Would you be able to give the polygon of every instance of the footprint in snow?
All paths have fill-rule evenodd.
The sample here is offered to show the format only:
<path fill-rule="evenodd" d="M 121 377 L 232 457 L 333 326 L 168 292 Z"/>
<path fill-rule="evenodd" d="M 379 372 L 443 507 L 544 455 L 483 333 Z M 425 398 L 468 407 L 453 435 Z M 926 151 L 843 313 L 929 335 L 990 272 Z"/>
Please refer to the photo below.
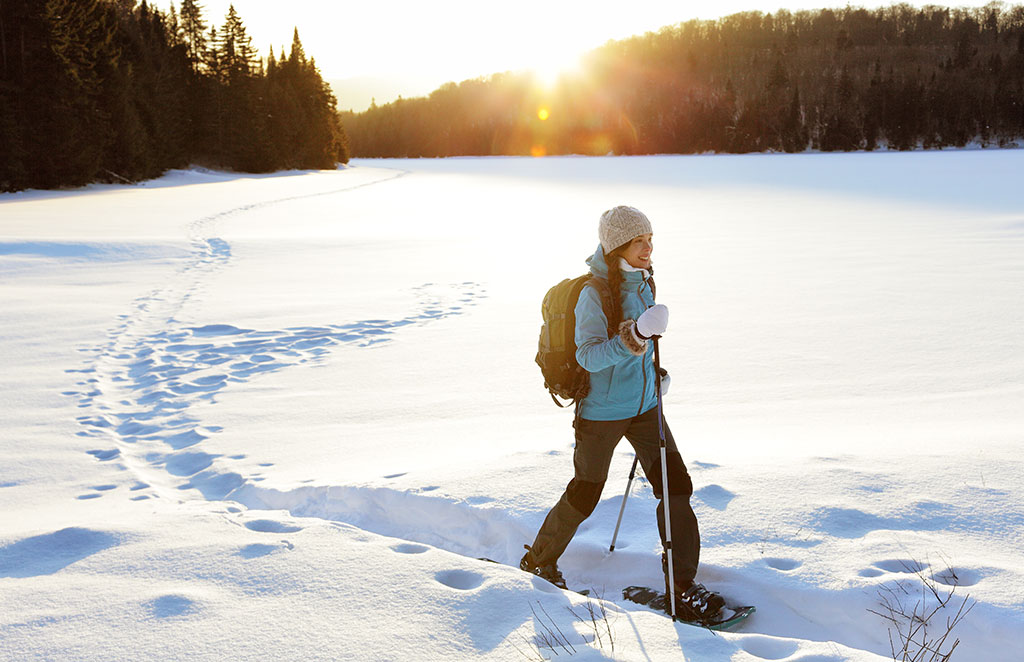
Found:
<path fill-rule="evenodd" d="M 765 564 L 774 569 L 784 572 L 788 572 L 800 567 L 802 564 L 801 562 L 793 559 L 779 558 L 765 558 L 764 560 Z"/>
<path fill-rule="evenodd" d="M 201 452 L 195 452 L 185 451 L 174 454 L 168 457 L 165 464 L 165 469 L 172 475 L 185 477 L 192 476 L 206 469 L 211 466 L 216 456 Z"/>
<path fill-rule="evenodd" d="M 956 517 L 956 511 L 952 504 L 926 501 L 920 501 L 906 504 L 893 514 L 881 515 L 856 509 L 837 507 L 818 508 L 810 514 L 810 524 L 816 529 L 837 537 L 850 539 L 861 538 L 874 531 L 883 530 L 902 530 L 941 531 L 948 530 Z"/>
<path fill-rule="evenodd" d="M 740 645 L 743 650 L 755 657 L 768 660 L 780 660 L 788 658 L 797 652 L 799 645 L 796 641 L 763 636 L 749 636 L 742 639 Z"/>
<path fill-rule="evenodd" d="M 109 484 L 105 485 L 99 485 L 91 487 L 92 492 L 81 495 L 76 498 L 79 500 L 89 500 L 99 498 L 103 495 L 104 492 L 110 491 L 116 489 L 116 485 Z"/>
<path fill-rule="evenodd" d="M 717 510 L 725 510 L 729 504 L 737 495 L 719 485 L 711 484 L 698 490 L 693 494 L 709 506 Z"/>
<path fill-rule="evenodd" d="M 245 527 L 253 531 L 268 533 L 289 533 L 301 531 L 303 527 L 298 526 L 267 519 L 249 521 L 244 524 Z"/>
<path fill-rule="evenodd" d="M 471 590 L 476 588 L 483 584 L 485 578 L 481 574 L 474 572 L 462 570 L 439 571 L 434 578 L 440 583 L 454 589 L 461 590 Z"/>
<path fill-rule="evenodd" d="M 191 615 L 200 611 L 198 603 L 191 599 L 181 595 L 164 595 L 146 604 L 153 617 L 162 619 L 166 618 L 181 617 Z"/>
<path fill-rule="evenodd" d="M 110 461 L 120 456 L 120 450 L 115 448 L 116 449 L 96 450 L 90 450 L 86 452 L 100 461 Z"/>
<path fill-rule="evenodd" d="M 982 570 L 959 567 L 946 567 L 940 571 L 930 571 L 930 565 L 915 560 L 899 559 L 893 559 L 878 562 L 858 573 L 860 577 L 870 578 L 879 577 L 885 574 L 921 574 L 936 582 L 950 587 L 973 586 L 979 583 L 986 575 Z"/>
<path fill-rule="evenodd" d="M 939 583 L 952 587 L 964 587 L 973 586 L 979 583 L 984 577 L 984 573 L 975 569 L 949 567 L 942 571 L 935 574 L 934 579 Z"/>
<path fill-rule="evenodd" d="M 403 544 L 398 544 L 391 547 L 392 550 L 398 553 L 407 554 L 418 554 L 428 552 L 429 548 L 423 545 L 410 543 L 401 543 Z"/>
<path fill-rule="evenodd" d="M 107 532 L 75 527 L 71 527 L 51 533 L 23 539 L 0 547 L 0 577 L 24 578 L 45 575 L 51 575 L 76 562 L 121 543 L 119 536 Z"/>
<path fill-rule="evenodd" d="M 244 546 L 239 550 L 238 555 L 246 559 L 252 559 L 266 556 L 279 551 L 287 549 L 293 549 L 294 546 L 285 541 L 279 544 L 270 544 L 256 543 Z"/>

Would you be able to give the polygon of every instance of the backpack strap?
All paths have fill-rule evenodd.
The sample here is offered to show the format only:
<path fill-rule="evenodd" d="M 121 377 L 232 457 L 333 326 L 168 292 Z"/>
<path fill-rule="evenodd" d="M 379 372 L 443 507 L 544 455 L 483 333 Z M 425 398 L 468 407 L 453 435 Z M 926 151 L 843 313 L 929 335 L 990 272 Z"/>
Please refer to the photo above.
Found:
<path fill-rule="evenodd" d="M 564 317 L 565 317 L 563 347 L 568 348 L 575 347 L 575 316 L 574 307 L 583 289 L 593 278 L 588 279 L 581 276 L 576 279 L 572 289 L 569 295 L 569 301 L 573 304 L 565 310 Z M 553 401 L 558 407 L 562 408 L 567 407 L 559 401 L 554 392 L 549 389 L 549 394 Z M 578 399 L 574 398 L 578 408 Z M 575 357 L 573 361 L 575 364 Z"/>
<path fill-rule="evenodd" d="M 608 337 L 612 339 L 619 330 L 611 328 L 608 312 L 612 305 L 611 301 L 612 293 L 607 279 L 592 275 L 586 284 L 592 286 L 599 293 L 602 305 L 602 309 L 606 317 L 609 321 L 608 332 Z M 647 281 L 652 293 L 652 298 L 656 299 L 656 285 L 652 275 Z"/>

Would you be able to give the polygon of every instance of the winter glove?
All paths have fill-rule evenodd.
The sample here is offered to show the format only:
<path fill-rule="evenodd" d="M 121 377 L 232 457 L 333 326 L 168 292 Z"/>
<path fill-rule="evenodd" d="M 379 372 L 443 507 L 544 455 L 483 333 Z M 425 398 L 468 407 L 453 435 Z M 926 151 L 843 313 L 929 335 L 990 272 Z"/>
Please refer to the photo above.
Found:
<path fill-rule="evenodd" d="M 671 378 L 666 369 L 660 368 L 659 371 L 661 376 L 660 379 L 661 392 L 661 396 L 664 397 L 668 394 L 669 387 L 671 382 Z"/>
<path fill-rule="evenodd" d="M 647 340 L 654 336 L 658 336 L 663 335 L 667 328 L 668 320 L 668 310 L 666 306 L 662 304 L 656 304 L 643 312 L 636 320 L 636 331 L 638 336 L 642 339 Z"/>

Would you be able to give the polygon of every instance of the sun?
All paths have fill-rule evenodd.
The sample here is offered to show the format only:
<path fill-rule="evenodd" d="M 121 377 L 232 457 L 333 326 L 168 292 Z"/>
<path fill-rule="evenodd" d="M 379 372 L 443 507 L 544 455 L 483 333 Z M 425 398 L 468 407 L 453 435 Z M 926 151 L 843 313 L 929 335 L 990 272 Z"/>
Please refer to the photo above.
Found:
<path fill-rule="evenodd" d="M 566 51 L 547 51 L 533 61 L 528 68 L 540 88 L 549 90 L 555 88 L 562 77 L 577 74 L 582 70 L 582 53 Z"/>

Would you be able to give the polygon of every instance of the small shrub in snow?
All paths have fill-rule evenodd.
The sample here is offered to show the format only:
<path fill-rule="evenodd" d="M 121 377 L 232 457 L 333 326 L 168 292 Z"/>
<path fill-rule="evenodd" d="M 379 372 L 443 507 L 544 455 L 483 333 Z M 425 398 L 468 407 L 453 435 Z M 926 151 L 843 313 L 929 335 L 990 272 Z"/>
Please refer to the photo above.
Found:
<path fill-rule="evenodd" d="M 525 640 L 529 647 L 527 652 L 516 646 L 517 651 L 528 659 L 543 662 L 549 660 L 542 651 L 547 650 L 557 656 L 562 653 L 571 656 L 579 652 L 557 623 L 544 608 L 542 604 L 538 602 L 541 614 L 531 605 L 531 609 L 535 622 L 540 624 L 540 629 L 536 633 L 532 641 Z M 606 645 L 614 652 L 614 638 L 606 607 L 602 601 L 587 600 L 586 604 L 576 607 L 566 607 L 576 620 L 581 623 L 593 633 L 592 638 L 576 633 L 585 645 L 595 642 L 602 651 Z"/>
<path fill-rule="evenodd" d="M 929 565 L 912 561 L 903 563 L 903 570 L 916 576 L 920 583 L 900 579 L 884 585 L 878 590 L 879 610 L 868 610 L 887 622 L 893 660 L 899 662 L 948 662 L 960 642 L 956 638 L 948 644 L 954 629 L 967 615 L 976 603 L 968 594 L 958 600 L 955 595 L 958 582 L 955 570 L 947 564 L 946 570 L 938 575 L 928 572 Z M 950 586 L 948 592 L 939 587 L 941 583 Z"/>

